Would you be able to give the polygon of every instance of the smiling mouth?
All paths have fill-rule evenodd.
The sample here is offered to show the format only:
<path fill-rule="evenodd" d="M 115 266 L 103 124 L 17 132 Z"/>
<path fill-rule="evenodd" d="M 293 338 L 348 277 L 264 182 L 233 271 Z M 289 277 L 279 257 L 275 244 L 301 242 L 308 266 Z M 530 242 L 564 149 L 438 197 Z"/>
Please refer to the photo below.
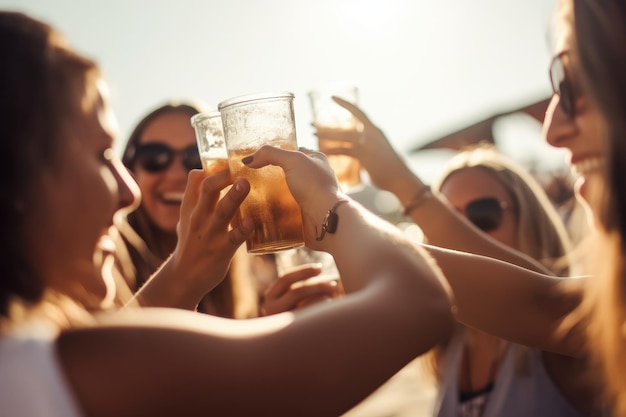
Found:
<path fill-rule="evenodd" d="M 595 157 L 593 158 L 589 158 L 579 161 L 572 165 L 573 170 L 578 174 L 582 176 L 587 176 L 595 173 L 599 173 L 604 164 L 603 158 Z"/>
<path fill-rule="evenodd" d="M 161 194 L 160 198 L 164 203 L 169 204 L 180 204 L 182 201 L 184 193 L 182 192 L 169 192 Z"/>

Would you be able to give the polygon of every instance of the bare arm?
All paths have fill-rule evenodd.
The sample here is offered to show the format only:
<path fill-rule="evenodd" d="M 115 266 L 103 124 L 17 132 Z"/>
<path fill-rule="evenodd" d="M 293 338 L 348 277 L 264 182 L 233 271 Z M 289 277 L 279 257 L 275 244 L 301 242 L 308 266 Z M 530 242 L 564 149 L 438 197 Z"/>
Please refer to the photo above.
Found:
<path fill-rule="evenodd" d="M 252 166 L 261 166 L 269 162 L 283 166 L 294 195 L 303 208 L 306 243 L 318 250 L 327 250 L 335 257 L 348 295 L 344 298 L 291 313 L 244 321 L 232 321 L 175 310 L 136 309 L 123 311 L 112 317 L 106 327 L 83 329 L 64 333 L 59 340 L 58 348 L 64 368 L 86 414 L 96 416 L 162 416 L 207 413 L 218 415 L 337 416 L 355 405 L 412 359 L 448 337 L 452 328 L 449 298 L 442 277 L 423 249 L 410 243 L 392 226 L 381 221 L 354 202 L 340 205 L 337 210 L 339 221 L 337 232 L 317 242 L 315 237 L 326 212 L 339 198 L 334 177 L 322 160 L 294 152 L 265 148 L 255 154 Z M 312 173 L 321 178 L 312 182 Z"/>
<path fill-rule="evenodd" d="M 559 278 L 539 273 L 491 258 L 424 245 L 437 262 L 453 289 L 457 310 L 457 319 L 470 327 L 474 327 L 508 340 L 542 350 L 576 357 L 585 354 L 583 343 L 585 339 L 583 319 L 570 314 L 581 303 L 583 286 L 590 277 Z"/>
<path fill-rule="evenodd" d="M 374 185 L 395 195 L 404 207 L 408 207 L 426 186 L 409 168 L 401 157 L 393 148 L 380 128 L 374 125 L 363 111 L 349 102 L 336 98 L 337 102 L 355 115 L 363 123 L 363 130 L 359 135 L 349 131 L 340 131 L 318 128 L 317 135 L 326 139 L 347 141 L 350 145 L 330 149 L 329 152 L 346 154 L 356 157 L 367 171 Z M 535 271 L 550 273 L 541 263 L 522 253 L 500 243 L 477 228 L 456 211 L 443 197 L 425 195 L 426 200 L 409 213 L 412 220 L 418 224 L 428 238 L 428 242 L 433 245 L 491 257 L 513 263 Z"/>

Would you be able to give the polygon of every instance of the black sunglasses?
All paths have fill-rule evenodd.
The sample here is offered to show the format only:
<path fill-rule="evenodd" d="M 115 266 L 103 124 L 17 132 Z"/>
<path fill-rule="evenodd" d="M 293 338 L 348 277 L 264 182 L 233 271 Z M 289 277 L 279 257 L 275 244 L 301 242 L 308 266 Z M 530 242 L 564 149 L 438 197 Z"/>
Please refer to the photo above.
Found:
<path fill-rule="evenodd" d="M 499 228 L 502 222 L 503 212 L 509 208 L 509 204 L 496 198 L 490 197 L 473 200 L 468 203 L 462 211 L 468 220 L 481 230 L 487 232 L 495 230 Z"/>
<path fill-rule="evenodd" d="M 553 93 L 559 96 L 559 104 L 564 114 L 570 118 L 574 118 L 575 114 L 575 95 L 574 86 L 568 73 L 567 68 L 564 62 L 564 57 L 568 56 L 568 51 L 562 51 L 553 58 L 550 65 L 549 74 Z"/>
<path fill-rule="evenodd" d="M 154 173 L 160 172 L 169 169 L 176 155 L 181 155 L 183 165 L 187 170 L 196 169 L 201 169 L 202 167 L 200 156 L 196 145 L 192 145 L 184 149 L 176 150 L 162 143 L 149 143 L 138 145 L 135 150 L 133 161 L 138 164 L 146 171 Z"/>

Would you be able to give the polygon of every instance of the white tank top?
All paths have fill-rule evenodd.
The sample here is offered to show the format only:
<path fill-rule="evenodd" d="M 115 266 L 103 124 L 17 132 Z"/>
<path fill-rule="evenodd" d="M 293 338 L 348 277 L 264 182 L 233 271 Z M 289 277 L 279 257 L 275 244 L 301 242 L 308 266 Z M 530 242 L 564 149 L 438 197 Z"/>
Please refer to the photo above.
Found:
<path fill-rule="evenodd" d="M 59 364 L 55 347 L 56 331 L 43 323 L 30 323 L 16 331 L 0 335 L 0 416 L 13 417 L 81 417 L 82 415 L 77 402 Z"/>
<path fill-rule="evenodd" d="M 580 413 L 564 398 L 549 376 L 543 364 L 541 352 L 536 350 L 530 350 L 527 370 L 522 373 L 516 372 L 516 359 L 520 350 L 527 348 L 514 344 L 509 344 L 482 417 L 529 417 L 583 417 Z M 455 334 L 445 354 L 442 370 L 444 374 L 439 386 L 433 415 L 437 417 L 458 417 L 459 403 L 459 384 L 460 362 L 462 358 L 465 332 L 461 331 Z"/>

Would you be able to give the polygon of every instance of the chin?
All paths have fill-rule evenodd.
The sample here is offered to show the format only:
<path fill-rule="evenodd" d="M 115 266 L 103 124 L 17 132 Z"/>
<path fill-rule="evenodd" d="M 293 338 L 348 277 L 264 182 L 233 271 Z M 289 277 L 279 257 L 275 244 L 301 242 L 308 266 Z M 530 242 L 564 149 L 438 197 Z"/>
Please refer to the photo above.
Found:
<path fill-rule="evenodd" d="M 107 309 L 113 307 L 117 292 L 114 276 L 115 260 L 114 256 L 107 256 L 103 263 L 101 275 L 102 290 L 100 300 L 100 309 Z"/>
<path fill-rule="evenodd" d="M 597 224 L 599 212 L 600 213 L 599 198 L 602 187 L 601 186 L 601 179 L 599 175 L 592 175 L 588 177 L 579 177 L 576 181 L 574 187 L 575 195 L 578 201 L 584 209 L 587 222 L 590 227 L 595 228 Z"/>

